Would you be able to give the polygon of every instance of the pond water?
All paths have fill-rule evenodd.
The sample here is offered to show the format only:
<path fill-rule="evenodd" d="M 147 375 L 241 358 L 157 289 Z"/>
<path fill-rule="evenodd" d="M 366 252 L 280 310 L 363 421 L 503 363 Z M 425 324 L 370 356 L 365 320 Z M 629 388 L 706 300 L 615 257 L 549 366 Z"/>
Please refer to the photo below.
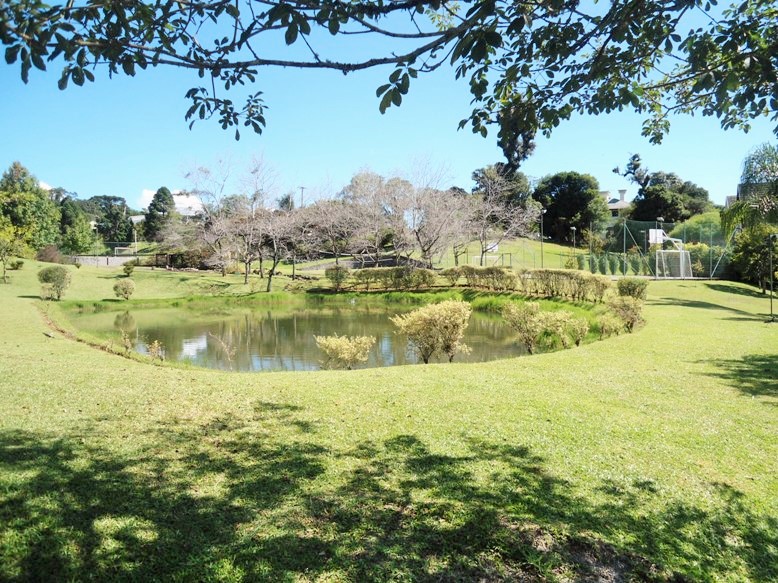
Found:
<path fill-rule="evenodd" d="M 190 362 L 197 366 L 244 371 L 296 370 L 321 370 L 323 355 L 314 341 L 314 335 L 374 336 L 376 340 L 368 360 L 360 368 L 410 364 L 420 362 L 405 337 L 395 332 L 396 328 L 389 320 L 391 316 L 413 309 L 407 306 L 364 306 L 356 304 L 333 307 L 324 305 L 282 306 L 244 308 L 194 309 L 189 307 L 71 314 L 71 320 L 78 329 L 122 346 L 122 330 L 127 334 L 138 352 L 147 353 L 149 343 L 157 339 L 162 345 L 166 359 Z M 515 335 L 498 316 L 474 312 L 463 340 L 472 349 L 469 354 L 456 356 L 456 362 L 477 362 L 517 356 L 525 353 L 524 347 L 515 341 Z"/>

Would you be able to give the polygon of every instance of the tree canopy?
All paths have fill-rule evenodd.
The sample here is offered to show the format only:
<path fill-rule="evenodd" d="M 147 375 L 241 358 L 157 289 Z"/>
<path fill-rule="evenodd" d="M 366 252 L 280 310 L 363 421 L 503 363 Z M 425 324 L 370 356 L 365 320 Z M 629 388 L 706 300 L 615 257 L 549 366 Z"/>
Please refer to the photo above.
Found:
<path fill-rule="evenodd" d="M 165 226 L 175 212 L 175 202 L 173 196 L 168 188 L 163 186 L 156 191 L 152 199 L 145 214 L 144 223 L 144 233 L 148 240 L 160 240 L 162 232 Z"/>
<path fill-rule="evenodd" d="M 254 85 L 261 67 L 330 69 L 346 73 L 381 66 L 391 67 L 387 82 L 377 89 L 380 111 L 400 105 L 414 78 L 448 63 L 469 86 L 475 107 L 461 123 L 486 136 L 488 126 L 497 125 L 500 144 L 513 168 L 532 150 L 532 139 L 538 131 L 548 133 L 576 113 L 598 114 L 630 108 L 645 116 L 643 133 L 657 143 L 668 129 L 670 114 L 695 112 L 718 117 L 725 128 L 746 127 L 751 119 L 768 114 L 778 121 L 778 25 L 778 7 L 773 0 L 718 3 L 714 0 L 586 2 L 559 0 L 475 0 L 460 2 L 441 0 L 304 0 L 215 0 L 205 3 L 128 0 L 124 2 L 98 0 L 50 5 L 41 0 L 8 0 L 0 4 L 0 37 L 8 64 L 17 63 L 25 83 L 33 68 L 61 67 L 59 87 L 94 81 L 97 73 L 132 76 L 149 67 L 175 67 L 190 70 L 201 78 L 186 94 L 191 103 L 185 115 L 187 121 L 215 117 L 225 129 L 242 125 L 260 133 L 266 122 L 262 91 L 253 89 L 236 103 L 226 94 L 237 86 Z M 387 42 L 365 43 L 365 35 Z"/>
<path fill-rule="evenodd" d="M 762 144 L 749 154 L 744 161 L 737 201 L 721 213 L 722 228 L 726 235 L 731 234 L 738 225 L 743 225 L 747 230 L 771 223 L 778 223 L 778 147 L 771 144 Z"/>
<path fill-rule="evenodd" d="M 60 233 L 60 210 L 38 183 L 37 179 L 20 162 L 15 162 L 0 176 L 0 218 L 5 218 L 15 231 L 21 242 L 34 250 L 56 242 Z"/>
<path fill-rule="evenodd" d="M 600 194 L 597 180 L 590 175 L 573 172 L 561 172 L 542 179 L 532 195 L 546 210 L 542 217 L 545 234 L 559 241 L 572 240 L 572 227 L 576 228 L 579 233 L 583 234 L 584 230 L 599 229 L 608 219 L 610 215 L 605 198 Z"/>
<path fill-rule="evenodd" d="M 683 180 L 675 174 L 660 171 L 650 172 L 643 165 L 639 154 L 631 156 L 623 172 L 617 167 L 613 171 L 628 178 L 640 187 L 629 214 L 632 220 L 653 221 L 660 217 L 669 222 L 682 222 L 695 215 L 712 211 L 714 207 L 710 201 L 708 191 L 692 182 Z"/>

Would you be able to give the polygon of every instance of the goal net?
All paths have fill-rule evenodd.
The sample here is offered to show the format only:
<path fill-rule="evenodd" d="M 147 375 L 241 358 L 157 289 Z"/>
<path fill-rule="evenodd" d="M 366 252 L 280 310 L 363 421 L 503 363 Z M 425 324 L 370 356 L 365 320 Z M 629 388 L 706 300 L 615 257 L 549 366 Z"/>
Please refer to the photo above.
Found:
<path fill-rule="evenodd" d="M 656 257 L 655 273 L 658 278 L 692 278 L 691 260 L 689 251 L 678 249 L 670 250 L 657 250 Z"/>
<path fill-rule="evenodd" d="M 489 255 L 485 255 L 483 259 L 483 267 L 492 266 L 506 266 L 505 256 L 504 252 L 499 254 Z M 479 266 L 481 259 L 481 255 L 474 255 L 470 257 L 471 261 L 471 265 Z"/>

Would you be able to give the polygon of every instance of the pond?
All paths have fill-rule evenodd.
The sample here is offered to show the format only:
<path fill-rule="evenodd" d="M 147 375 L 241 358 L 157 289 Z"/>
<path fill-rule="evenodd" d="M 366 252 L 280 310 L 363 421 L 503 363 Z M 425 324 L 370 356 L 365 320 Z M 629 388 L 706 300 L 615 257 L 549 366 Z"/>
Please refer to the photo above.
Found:
<path fill-rule="evenodd" d="M 314 339 L 315 335 L 371 336 L 377 338 L 368 360 L 358 368 L 411 364 L 419 362 L 406 337 L 397 333 L 389 317 L 413 309 L 407 306 L 371 305 L 348 305 L 329 306 L 325 304 L 297 306 L 273 306 L 208 309 L 196 309 L 189 307 L 82 313 L 72 313 L 70 319 L 78 329 L 122 346 L 122 330 L 129 337 L 136 351 L 148 354 L 148 344 L 155 340 L 161 343 L 167 360 L 188 362 L 203 367 L 243 371 L 300 371 L 321 369 L 323 356 Z M 471 353 L 456 355 L 455 362 L 478 362 L 517 356 L 525 353 L 524 347 L 516 341 L 514 332 L 496 315 L 473 313 L 463 341 L 471 348 Z"/>

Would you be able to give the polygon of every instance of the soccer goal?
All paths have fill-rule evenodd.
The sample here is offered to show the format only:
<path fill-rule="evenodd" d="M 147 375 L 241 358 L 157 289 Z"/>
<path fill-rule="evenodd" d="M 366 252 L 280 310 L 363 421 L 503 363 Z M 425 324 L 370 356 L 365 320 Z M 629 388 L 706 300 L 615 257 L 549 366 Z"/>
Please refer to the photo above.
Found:
<path fill-rule="evenodd" d="M 688 251 L 681 249 L 672 249 L 670 250 L 660 250 L 656 252 L 656 258 L 655 273 L 657 278 L 680 279 L 692 278 L 692 272 L 690 254 Z"/>
<path fill-rule="evenodd" d="M 656 230 L 659 231 L 651 236 L 655 237 L 655 242 L 663 246 L 665 242 L 669 242 L 673 245 L 673 249 L 657 249 L 655 257 L 655 275 L 657 278 L 680 279 L 693 278 L 691 263 L 690 253 L 684 249 L 684 244 L 681 239 L 671 238 L 662 230 Z"/>
<path fill-rule="evenodd" d="M 484 256 L 484 266 L 491 266 L 512 267 L 512 253 L 500 253 L 498 254 L 489 254 Z M 470 265 L 479 265 L 481 257 L 480 255 L 472 255 L 470 258 Z"/>

